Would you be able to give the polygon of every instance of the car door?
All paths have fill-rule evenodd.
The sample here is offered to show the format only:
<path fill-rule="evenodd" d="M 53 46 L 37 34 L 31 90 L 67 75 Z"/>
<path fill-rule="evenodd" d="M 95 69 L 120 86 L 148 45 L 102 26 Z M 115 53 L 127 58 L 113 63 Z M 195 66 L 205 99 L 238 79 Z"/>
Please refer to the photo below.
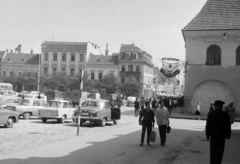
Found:
<path fill-rule="evenodd" d="M 32 113 L 33 116 L 38 116 L 38 109 L 39 109 L 41 105 L 39 100 L 33 100 Z"/>
<path fill-rule="evenodd" d="M 105 104 L 105 114 L 109 120 L 110 118 L 111 120 L 111 107 L 109 101 L 106 101 Z"/>
<path fill-rule="evenodd" d="M 5 116 L 4 109 L 2 107 L 0 110 L 0 124 L 6 123 L 5 122 Z"/>
<path fill-rule="evenodd" d="M 75 108 L 73 108 L 73 104 L 70 102 L 68 102 L 68 112 L 67 117 L 70 118 L 73 116 L 73 111 L 74 113 Z"/>

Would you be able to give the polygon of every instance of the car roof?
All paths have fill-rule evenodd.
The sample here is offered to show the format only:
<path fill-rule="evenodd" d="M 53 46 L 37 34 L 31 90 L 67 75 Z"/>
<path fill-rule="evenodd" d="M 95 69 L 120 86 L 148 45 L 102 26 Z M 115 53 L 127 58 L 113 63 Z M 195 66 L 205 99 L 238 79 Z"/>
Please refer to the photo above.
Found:
<path fill-rule="evenodd" d="M 88 101 L 97 102 L 109 102 L 109 100 L 101 99 L 88 99 L 84 100 L 84 102 Z"/>
<path fill-rule="evenodd" d="M 54 101 L 57 102 L 71 102 L 67 100 L 48 100 L 52 102 Z"/>

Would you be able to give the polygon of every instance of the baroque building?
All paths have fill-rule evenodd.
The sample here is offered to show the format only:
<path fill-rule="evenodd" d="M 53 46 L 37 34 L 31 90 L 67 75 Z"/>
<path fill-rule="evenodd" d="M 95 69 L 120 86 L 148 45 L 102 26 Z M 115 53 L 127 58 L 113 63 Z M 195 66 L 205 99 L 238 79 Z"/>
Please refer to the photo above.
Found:
<path fill-rule="evenodd" d="M 182 30 L 183 36 L 185 41 L 186 53 L 185 88 L 185 105 L 193 114 L 196 110 L 197 102 L 200 102 L 201 109 L 201 113 L 207 115 L 211 103 L 218 99 L 225 101 L 226 107 L 230 102 L 234 102 L 234 107 L 235 105 L 237 114 L 239 117 L 240 95 L 240 50 L 240 1 L 234 0 L 208 0 L 200 11 Z"/>

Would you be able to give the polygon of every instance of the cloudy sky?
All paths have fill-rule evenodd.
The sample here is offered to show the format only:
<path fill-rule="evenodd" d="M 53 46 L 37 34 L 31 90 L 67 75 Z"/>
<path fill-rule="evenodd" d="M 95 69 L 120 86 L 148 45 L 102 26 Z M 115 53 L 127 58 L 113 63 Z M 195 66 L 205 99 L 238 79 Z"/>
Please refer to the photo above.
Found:
<path fill-rule="evenodd" d="M 108 42 L 109 54 L 119 52 L 121 44 L 130 44 L 134 43 L 138 47 L 152 55 L 154 64 L 158 66 L 162 57 L 172 57 L 184 60 L 185 54 L 184 42 L 181 30 L 200 10 L 207 0 L 0 0 L 0 20 L 1 24 L 0 31 L 0 50 L 13 49 L 13 51 L 18 44 L 22 44 L 22 51 L 28 53 L 32 49 L 36 52 L 40 52 L 40 46 L 43 41 L 53 41 L 85 42 L 90 41 L 100 46 L 103 54 Z"/>

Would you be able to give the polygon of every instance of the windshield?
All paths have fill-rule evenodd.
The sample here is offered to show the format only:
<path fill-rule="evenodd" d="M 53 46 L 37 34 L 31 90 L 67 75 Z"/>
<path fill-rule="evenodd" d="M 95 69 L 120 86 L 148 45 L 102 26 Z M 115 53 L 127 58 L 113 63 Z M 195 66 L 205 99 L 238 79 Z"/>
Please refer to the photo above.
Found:
<path fill-rule="evenodd" d="M 57 108 L 61 108 L 61 102 L 55 101 L 50 101 L 46 103 L 45 107 Z"/>
<path fill-rule="evenodd" d="M 82 107 L 98 107 L 103 108 L 104 104 L 104 102 L 88 101 L 86 101 L 82 103 Z"/>
<path fill-rule="evenodd" d="M 30 100 L 26 99 L 23 99 L 19 101 L 19 105 L 23 105 L 28 106 L 30 104 Z"/>

